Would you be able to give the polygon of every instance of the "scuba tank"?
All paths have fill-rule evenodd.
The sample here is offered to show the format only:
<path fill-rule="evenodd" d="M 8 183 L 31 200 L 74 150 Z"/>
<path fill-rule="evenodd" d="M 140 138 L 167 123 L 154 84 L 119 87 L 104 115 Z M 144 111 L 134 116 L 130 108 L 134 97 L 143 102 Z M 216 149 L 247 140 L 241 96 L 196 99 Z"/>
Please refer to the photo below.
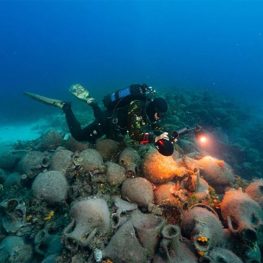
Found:
<path fill-rule="evenodd" d="M 145 84 L 139 85 L 141 84 L 133 84 L 126 88 L 120 89 L 112 93 L 107 95 L 103 98 L 103 102 L 106 108 L 111 111 L 117 108 L 122 107 L 127 105 L 133 100 L 141 100 L 145 101 L 151 97 L 155 92 L 152 87 L 150 87 Z"/>

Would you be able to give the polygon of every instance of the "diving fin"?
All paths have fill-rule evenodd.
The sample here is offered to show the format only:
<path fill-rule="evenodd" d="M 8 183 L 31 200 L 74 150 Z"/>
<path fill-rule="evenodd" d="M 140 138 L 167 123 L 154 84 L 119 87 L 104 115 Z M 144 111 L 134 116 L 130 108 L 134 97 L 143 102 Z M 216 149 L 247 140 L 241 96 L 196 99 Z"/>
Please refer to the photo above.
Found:
<path fill-rule="evenodd" d="M 39 95 L 34 93 L 28 92 L 24 92 L 24 94 L 34 99 L 43 103 L 57 107 L 62 109 L 65 103 L 66 102 L 64 102 L 60 100 L 54 99 Z"/>
<path fill-rule="evenodd" d="M 84 101 L 87 102 L 91 99 L 90 95 L 88 90 L 84 88 L 81 84 L 75 84 L 71 86 L 69 90 L 72 94 L 73 95 L 79 99 Z"/>

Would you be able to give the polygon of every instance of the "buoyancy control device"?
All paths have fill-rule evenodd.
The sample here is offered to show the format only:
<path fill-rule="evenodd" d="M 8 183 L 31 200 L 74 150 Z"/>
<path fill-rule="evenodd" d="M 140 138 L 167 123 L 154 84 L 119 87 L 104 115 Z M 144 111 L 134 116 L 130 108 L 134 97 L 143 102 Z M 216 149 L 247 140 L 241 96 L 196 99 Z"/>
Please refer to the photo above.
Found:
<path fill-rule="evenodd" d="M 145 101 L 152 98 L 154 96 L 155 90 L 151 87 L 145 84 L 133 84 L 126 88 L 120 89 L 112 93 L 107 95 L 103 98 L 103 102 L 105 106 L 108 110 L 114 110 L 114 109 L 128 105 L 131 101 L 136 100 L 141 100 Z"/>

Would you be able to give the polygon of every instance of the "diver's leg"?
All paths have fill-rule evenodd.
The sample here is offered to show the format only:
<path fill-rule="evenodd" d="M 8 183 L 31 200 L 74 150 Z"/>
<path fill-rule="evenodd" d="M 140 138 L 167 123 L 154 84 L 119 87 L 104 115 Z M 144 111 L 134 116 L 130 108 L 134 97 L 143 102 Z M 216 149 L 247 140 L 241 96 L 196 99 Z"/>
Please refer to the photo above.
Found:
<path fill-rule="evenodd" d="M 105 133 L 104 127 L 102 123 L 97 121 L 94 121 L 94 122 L 90 124 L 84 128 L 83 127 L 82 133 L 83 131 L 83 137 L 88 141 L 91 143 L 95 143 L 98 138 L 99 138 L 106 134 Z"/>
<path fill-rule="evenodd" d="M 65 103 L 63 110 L 65 114 L 67 123 L 71 134 L 76 140 L 81 141 L 88 141 L 92 143 L 95 143 L 97 139 L 101 137 L 104 133 L 103 126 L 101 122 L 97 121 L 97 120 L 92 123 L 86 127 L 82 129 L 80 124 L 76 118 L 71 108 L 71 107 L 70 103 Z"/>
<path fill-rule="evenodd" d="M 91 98 L 89 91 L 86 89 L 80 84 L 73 84 L 69 89 L 70 92 L 77 98 L 85 102 L 90 106 L 92 107 L 93 112 L 96 119 L 100 119 L 102 115 L 102 112 L 96 101 L 92 96 Z"/>
<path fill-rule="evenodd" d="M 103 113 L 96 101 L 92 96 L 91 98 L 89 91 L 80 84 L 73 84 L 69 89 L 69 90 L 72 94 L 73 95 L 79 99 L 86 102 L 92 109 L 96 120 L 101 120 L 103 117 Z"/>
<path fill-rule="evenodd" d="M 92 108 L 95 119 L 99 121 L 103 121 L 105 113 L 104 115 L 104 113 L 101 109 L 97 103 L 98 102 L 93 101 L 95 102 L 93 102 L 90 104 L 89 104 L 91 107 Z"/>
<path fill-rule="evenodd" d="M 66 119 L 68 126 L 69 129 L 72 136 L 77 140 L 80 140 L 77 138 L 81 137 L 81 126 L 77 119 L 76 118 L 71 108 L 71 104 L 69 103 L 65 103 L 62 109 L 65 114 Z"/>

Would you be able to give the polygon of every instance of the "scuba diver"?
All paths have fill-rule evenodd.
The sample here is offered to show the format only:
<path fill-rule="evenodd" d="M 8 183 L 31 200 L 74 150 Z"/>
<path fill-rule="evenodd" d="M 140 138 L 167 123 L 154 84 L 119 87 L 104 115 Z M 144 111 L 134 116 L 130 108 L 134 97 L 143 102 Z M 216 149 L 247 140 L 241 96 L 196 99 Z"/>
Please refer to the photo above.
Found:
<path fill-rule="evenodd" d="M 155 90 L 151 87 L 145 84 L 133 84 L 126 88 L 114 92 L 104 97 L 103 102 L 106 110 L 102 110 L 94 98 L 90 96 L 89 91 L 79 84 L 76 84 L 70 87 L 70 92 L 79 99 L 85 102 L 92 108 L 95 120 L 83 129 L 75 116 L 71 107 L 71 103 L 49 98 L 29 92 L 25 92 L 25 94 L 37 100 L 62 109 L 65 115 L 69 130 L 73 138 L 79 141 L 87 141 L 91 143 L 95 143 L 97 139 L 105 135 L 108 139 L 119 140 L 123 139 L 126 134 L 133 140 L 143 144 L 153 143 L 160 153 L 167 156 L 172 155 L 174 148 L 167 132 L 162 131 L 160 125 L 160 121 L 168 109 L 166 101 L 160 97 L 156 97 Z"/>

